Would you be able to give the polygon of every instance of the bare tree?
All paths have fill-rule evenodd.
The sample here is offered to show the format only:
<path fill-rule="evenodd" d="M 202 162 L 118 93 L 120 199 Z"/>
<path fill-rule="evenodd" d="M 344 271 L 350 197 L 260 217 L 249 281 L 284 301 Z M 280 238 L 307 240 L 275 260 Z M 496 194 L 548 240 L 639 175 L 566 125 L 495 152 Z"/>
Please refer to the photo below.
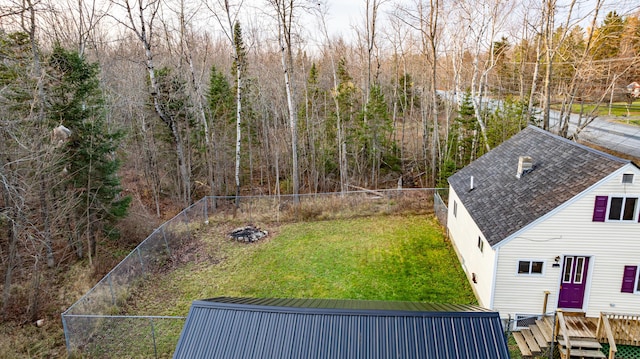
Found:
<path fill-rule="evenodd" d="M 298 138 L 298 124 L 296 104 L 296 92 L 294 82 L 294 73 L 295 65 L 293 57 L 293 30 L 294 20 L 297 15 L 298 3 L 296 0 L 267 0 L 275 12 L 278 34 L 278 42 L 281 55 L 281 59 L 284 76 L 284 83 L 287 96 L 287 103 L 289 118 L 289 126 L 291 137 L 292 165 L 292 181 L 294 202 L 299 203 L 299 194 L 300 188 L 299 179 L 298 150 L 297 146 Z"/>
<path fill-rule="evenodd" d="M 459 3 L 461 26 L 468 28 L 472 48 L 471 53 L 473 58 L 472 63 L 471 95 L 474 106 L 475 115 L 483 137 L 486 150 L 490 151 L 491 147 L 487 134 L 487 128 L 483 112 L 486 107 L 486 98 L 488 90 L 488 75 L 497 63 L 494 49 L 496 37 L 505 24 L 512 5 L 509 1 L 501 0 L 493 0 L 480 3 L 465 0 Z"/>
<path fill-rule="evenodd" d="M 187 159 L 181 135 L 178 126 L 177 120 L 172 114 L 167 112 L 163 107 L 161 96 L 161 90 L 156 75 L 153 46 L 154 42 L 154 22 L 157 18 L 162 0 L 112 0 L 113 4 L 117 7 L 125 11 L 127 20 L 121 20 L 114 17 L 116 21 L 134 33 L 142 46 L 145 54 L 145 63 L 149 81 L 149 92 L 152 98 L 154 110 L 158 116 L 169 129 L 173 139 L 178 159 L 178 165 L 180 176 L 181 197 L 185 204 L 191 203 L 191 193 L 190 174 L 187 167 Z"/>
<path fill-rule="evenodd" d="M 319 1 L 318 6 L 316 10 L 316 14 L 320 23 L 322 35 L 324 38 L 325 44 L 324 48 L 326 52 L 325 56 L 328 55 L 331 65 L 331 72 L 333 83 L 332 97 L 334 102 L 336 118 L 336 128 L 340 182 L 340 190 L 343 195 L 349 186 L 349 182 L 346 153 L 346 145 L 343 120 L 338 99 L 338 95 L 339 83 L 333 46 L 328 33 L 326 19 L 328 9 L 326 2 Z"/>
<path fill-rule="evenodd" d="M 239 206 L 240 185 L 241 153 L 242 100 L 243 78 L 245 63 L 245 57 L 238 15 L 243 3 L 241 0 L 234 4 L 228 0 L 217 0 L 215 7 L 209 4 L 207 6 L 220 25 L 225 36 L 229 41 L 233 49 L 233 53 L 236 79 L 236 132 L 235 155 L 235 174 L 236 196 L 236 206 Z M 222 10 L 223 17 L 219 15 L 218 9 Z"/>

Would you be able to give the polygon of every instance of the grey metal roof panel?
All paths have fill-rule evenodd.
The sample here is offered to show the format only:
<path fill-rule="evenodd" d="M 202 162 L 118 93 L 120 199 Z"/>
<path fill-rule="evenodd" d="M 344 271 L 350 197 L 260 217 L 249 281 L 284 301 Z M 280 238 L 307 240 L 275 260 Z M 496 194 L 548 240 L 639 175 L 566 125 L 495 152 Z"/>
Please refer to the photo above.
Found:
<path fill-rule="evenodd" d="M 610 174 L 631 162 L 605 153 L 552 134 L 530 125 L 511 138 L 448 178 L 449 183 L 489 243 L 494 245 L 574 197 Z M 518 178 L 516 176 L 519 156 L 530 156 L 533 160 L 533 170 Z M 470 180 L 473 176 L 474 189 L 470 191 Z"/>
<path fill-rule="evenodd" d="M 371 303 L 364 301 L 300 300 L 229 298 L 193 302 L 173 358 L 381 358 L 509 358 L 501 323 L 497 313 L 469 306 L 469 311 L 440 311 L 424 312 L 402 309 L 372 309 Z M 289 302 L 287 306 L 281 307 L 272 304 Z M 416 303 L 416 308 L 421 307 L 425 303 Z M 406 307 L 406 301 L 398 307 Z M 394 302 L 390 302 L 390 307 L 395 307 Z M 305 303 L 313 307 L 304 307 Z"/>
<path fill-rule="evenodd" d="M 200 306 L 210 306 L 220 308 L 230 308 L 237 307 L 246 310 L 256 310 L 265 311 L 269 310 L 278 311 L 286 311 L 322 313 L 335 313 L 350 314 L 365 313 L 369 311 L 407 312 L 431 313 L 436 312 L 450 313 L 461 312 L 478 312 L 493 313 L 485 308 L 473 305 L 396 301 L 359 300 L 322 299 L 260 298 L 230 297 L 218 297 L 194 302 Z M 398 316 L 402 313 L 394 313 Z"/>

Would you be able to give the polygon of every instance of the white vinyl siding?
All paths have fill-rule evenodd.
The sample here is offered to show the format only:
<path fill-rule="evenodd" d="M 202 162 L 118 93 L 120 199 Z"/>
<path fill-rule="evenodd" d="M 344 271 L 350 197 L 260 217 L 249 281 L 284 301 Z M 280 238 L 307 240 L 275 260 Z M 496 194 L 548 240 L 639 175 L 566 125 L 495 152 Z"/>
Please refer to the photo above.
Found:
<path fill-rule="evenodd" d="M 456 210 L 458 216 L 452 217 L 453 205 L 449 209 L 449 218 L 454 220 L 448 220 L 449 235 L 457 253 L 463 268 L 475 293 L 480 305 L 488 308 L 490 306 L 493 281 L 494 276 L 495 252 L 482 236 L 480 231 L 470 216 L 468 212 L 457 196 L 454 190 L 450 188 L 449 195 L 449 203 L 457 203 Z M 476 283 L 472 282 L 475 273 Z"/>
<path fill-rule="evenodd" d="M 503 244 L 500 248 L 494 298 L 493 309 L 500 311 L 503 317 L 511 313 L 539 313 L 542 309 L 545 290 L 550 292 L 547 310 L 552 312 L 557 306 L 559 288 L 562 280 L 562 266 L 565 256 L 582 256 L 589 257 L 588 269 L 585 279 L 587 283 L 583 308 L 589 316 L 597 316 L 601 311 L 610 312 L 636 312 L 640 306 L 640 296 L 620 292 L 625 264 L 638 263 L 640 248 L 640 224 L 635 221 L 620 221 L 592 222 L 595 196 L 609 196 L 613 193 L 621 193 L 623 185 L 629 194 L 640 193 L 640 184 L 622 184 L 622 172 L 630 173 L 630 168 L 626 168 L 616 176 L 577 197 L 575 201 Z M 514 269 L 522 258 L 532 258 L 545 260 L 545 269 L 543 275 L 533 276 L 525 276 L 514 274 Z M 550 265 L 556 256 L 561 256 L 560 266 L 554 267 Z M 639 172 L 636 168 L 629 165 L 634 172 Z"/>

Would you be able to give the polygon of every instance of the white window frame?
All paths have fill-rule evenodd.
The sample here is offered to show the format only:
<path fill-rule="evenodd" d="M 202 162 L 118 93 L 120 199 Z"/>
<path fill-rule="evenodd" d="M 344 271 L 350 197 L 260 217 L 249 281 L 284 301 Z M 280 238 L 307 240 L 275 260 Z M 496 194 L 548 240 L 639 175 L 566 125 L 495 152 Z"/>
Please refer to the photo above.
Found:
<path fill-rule="evenodd" d="M 634 294 L 640 294 L 640 266 L 639 264 L 636 268 L 636 276 L 634 284 Z"/>
<path fill-rule="evenodd" d="M 638 210 L 640 206 L 640 195 L 636 194 L 631 195 L 627 194 L 614 194 L 609 196 L 606 213 L 605 221 L 610 222 L 623 222 L 632 223 L 638 221 Z M 633 214 L 632 219 L 628 220 L 622 219 L 609 219 L 610 212 L 614 197 L 615 198 L 622 198 L 623 200 L 621 208 L 620 218 L 624 215 L 624 210 L 627 198 L 635 198 L 636 200 Z"/>
<path fill-rule="evenodd" d="M 563 270 L 561 276 L 562 274 L 562 283 L 571 283 L 573 279 L 573 269 L 575 265 L 575 256 L 565 256 L 563 262 Z M 569 266 L 568 263 L 569 260 L 571 260 L 571 264 Z M 567 281 L 566 275 L 569 274 L 569 277 Z M 569 270 L 569 273 L 567 273 L 567 270 Z"/>
<path fill-rule="evenodd" d="M 633 184 L 635 177 L 636 176 L 632 173 L 624 173 L 622 177 L 622 183 L 625 184 Z M 630 178 L 630 181 L 625 181 L 626 178 Z"/>
<path fill-rule="evenodd" d="M 454 200 L 453 205 L 453 215 L 456 219 L 457 217 L 457 202 L 458 201 Z"/>
<path fill-rule="evenodd" d="M 546 262 L 545 260 L 535 259 L 518 259 L 516 262 L 516 270 L 515 272 L 517 276 L 544 276 L 546 268 Z M 532 273 L 531 271 L 533 266 L 533 262 L 538 262 L 542 263 L 542 269 L 541 273 Z M 527 273 L 519 273 L 520 266 L 520 262 L 529 262 L 529 272 Z"/>
<path fill-rule="evenodd" d="M 585 269 L 585 265 L 587 261 L 586 257 L 582 256 L 579 256 L 575 258 L 575 262 L 574 267 L 575 271 L 573 274 L 573 283 L 576 284 L 583 284 L 586 270 Z M 581 267 L 579 272 L 578 273 L 577 267 L 579 264 L 580 261 L 581 263 Z M 576 277 L 579 275 L 580 275 L 579 282 Z M 573 268 L 572 271 L 573 273 Z"/>

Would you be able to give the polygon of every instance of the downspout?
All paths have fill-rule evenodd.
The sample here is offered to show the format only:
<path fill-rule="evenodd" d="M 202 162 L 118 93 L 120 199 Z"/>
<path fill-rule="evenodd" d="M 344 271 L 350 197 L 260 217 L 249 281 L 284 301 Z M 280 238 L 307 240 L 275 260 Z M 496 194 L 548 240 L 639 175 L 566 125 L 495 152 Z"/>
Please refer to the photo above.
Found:
<path fill-rule="evenodd" d="M 499 254 L 500 252 L 500 247 L 496 248 L 495 249 L 494 263 L 493 270 L 493 276 L 491 284 L 491 293 L 490 298 L 489 309 L 494 309 L 495 292 L 497 277 L 498 270 L 497 270 Z"/>

